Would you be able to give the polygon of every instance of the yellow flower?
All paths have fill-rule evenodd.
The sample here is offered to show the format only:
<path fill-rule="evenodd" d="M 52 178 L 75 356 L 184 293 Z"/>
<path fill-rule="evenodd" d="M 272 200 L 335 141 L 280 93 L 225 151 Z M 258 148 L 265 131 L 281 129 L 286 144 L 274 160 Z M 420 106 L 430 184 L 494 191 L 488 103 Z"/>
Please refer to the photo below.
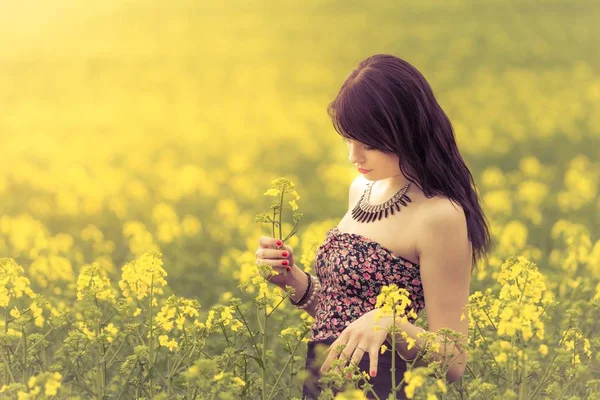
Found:
<path fill-rule="evenodd" d="M 442 379 L 437 379 L 436 382 L 436 384 L 441 392 L 446 393 L 447 393 L 447 386 L 445 382 L 446 381 L 440 380 Z"/>
<path fill-rule="evenodd" d="M 150 295 L 150 289 L 156 295 L 163 294 L 163 288 L 167 283 L 164 278 L 168 274 L 162 267 L 162 253 L 155 251 L 151 251 L 145 253 L 137 259 L 126 264 L 122 268 L 122 278 L 118 283 L 125 297 L 135 296 L 139 301 Z"/>
<path fill-rule="evenodd" d="M 406 384 L 405 391 L 407 398 L 412 399 L 415 393 L 415 390 L 422 386 L 425 381 L 425 379 L 422 375 L 420 370 L 424 368 L 419 367 L 411 370 L 407 370 L 404 375 Z"/>
<path fill-rule="evenodd" d="M 213 380 L 218 382 L 219 381 L 222 379 L 223 379 L 224 375 L 224 371 L 221 371 L 220 373 L 214 376 Z"/>
<path fill-rule="evenodd" d="M 47 396 L 55 396 L 57 393 L 61 385 L 62 375 L 58 372 L 56 372 L 52 374 L 52 376 L 46 381 L 45 386 L 45 390 L 44 394 Z"/>
<path fill-rule="evenodd" d="M 546 356 L 548 353 L 548 346 L 544 344 L 540 344 L 539 349 L 540 354 L 544 356 Z"/>
<path fill-rule="evenodd" d="M 290 202 L 289 200 L 289 203 L 293 211 L 299 210 L 298 209 L 298 205 L 297 205 L 295 200 L 291 200 Z"/>
<path fill-rule="evenodd" d="M 77 299 L 81 300 L 85 298 L 101 300 L 115 300 L 115 295 L 106 271 L 103 270 L 98 262 L 95 262 L 90 265 L 83 266 L 77 280 Z"/>
<path fill-rule="evenodd" d="M 0 307 L 7 307 L 11 298 L 20 298 L 26 293 L 32 299 L 36 297 L 30 288 L 30 280 L 24 276 L 24 269 L 16 263 L 14 259 L 10 258 L 0 258 Z"/>
<path fill-rule="evenodd" d="M 349 390 L 342 392 L 338 393 L 334 398 L 336 400 L 366 400 L 367 398 L 364 394 L 362 390 L 356 389 L 349 389 Z"/>
<path fill-rule="evenodd" d="M 159 248 L 155 242 L 152 234 L 148 231 L 143 223 L 136 221 L 128 221 L 123 226 L 123 235 L 127 238 L 129 238 L 129 247 L 132 254 L 139 256 L 146 252 L 159 251 Z"/>
<path fill-rule="evenodd" d="M 107 326 L 102 329 L 105 334 L 106 332 L 107 338 L 108 343 L 112 343 L 118 332 L 117 328 L 113 323 L 109 323 Z"/>
<path fill-rule="evenodd" d="M 383 345 L 381 345 L 380 353 L 383 354 L 384 354 L 387 349 L 387 347 L 384 343 Z"/>
<path fill-rule="evenodd" d="M 28 384 L 27 384 L 29 388 L 33 388 L 36 384 L 37 380 L 37 377 L 35 376 L 31 376 L 28 381 Z"/>
<path fill-rule="evenodd" d="M 233 383 L 234 384 L 238 386 L 243 387 L 246 385 L 245 381 L 238 377 L 232 377 L 231 379 Z"/>
<path fill-rule="evenodd" d="M 201 222 L 195 217 L 191 215 L 186 215 L 183 219 L 182 223 L 181 223 L 183 231 L 186 236 L 192 236 L 196 235 L 201 232 L 202 228 Z"/>
<path fill-rule="evenodd" d="M 75 325 L 83 332 L 81 333 L 85 334 L 88 339 L 93 340 L 96 336 L 94 332 L 90 330 L 86 324 L 84 322 L 80 321 Z"/>
<path fill-rule="evenodd" d="M 10 311 L 10 315 L 16 319 L 20 318 L 21 317 L 21 313 L 20 312 L 17 308 L 16 306 Z"/>
<path fill-rule="evenodd" d="M 270 189 L 269 189 L 262 195 L 271 196 L 279 196 L 281 195 L 281 191 L 280 189 L 272 188 Z"/>
<path fill-rule="evenodd" d="M 159 338 L 159 344 L 164 347 L 167 347 L 172 352 L 178 347 L 178 343 L 173 339 L 169 340 L 169 337 L 166 335 L 160 335 Z"/>

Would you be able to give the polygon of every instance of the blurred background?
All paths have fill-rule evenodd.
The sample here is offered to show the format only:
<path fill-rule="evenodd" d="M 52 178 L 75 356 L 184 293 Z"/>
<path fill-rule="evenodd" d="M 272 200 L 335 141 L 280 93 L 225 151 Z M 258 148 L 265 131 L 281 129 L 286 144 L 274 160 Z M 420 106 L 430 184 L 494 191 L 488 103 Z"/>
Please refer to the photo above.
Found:
<path fill-rule="evenodd" d="M 493 235 L 495 249 L 488 265 L 480 265 L 473 282 L 474 289 L 490 285 L 500 264 L 511 254 L 522 255 L 537 263 L 559 296 L 577 288 L 582 296 L 594 296 L 598 270 L 591 257 L 598 257 L 598 196 L 600 120 L 600 57 L 598 49 L 600 10 L 597 0 L 515 1 L 424 1 L 404 3 L 392 1 L 208 1 L 108 0 L 98 2 L 25 0 L 0 2 L 0 256 L 13 257 L 24 267 L 37 291 L 65 299 L 74 297 L 77 274 L 82 265 L 97 261 L 118 281 L 121 266 L 149 249 L 161 250 L 170 290 L 180 296 L 198 298 L 204 310 L 231 295 L 239 282 L 249 279 L 259 236 L 271 234 L 270 226 L 254 222 L 254 215 L 268 211 L 271 199 L 263 195 L 276 177 L 290 177 L 301 197 L 298 204 L 303 215 L 298 234 L 288 242 L 305 261 L 346 211 L 349 184 L 356 175 L 342 140 L 335 131 L 325 110 L 350 72 L 364 57 L 383 52 L 403 58 L 422 72 L 452 122 L 459 147 L 474 176 Z"/>

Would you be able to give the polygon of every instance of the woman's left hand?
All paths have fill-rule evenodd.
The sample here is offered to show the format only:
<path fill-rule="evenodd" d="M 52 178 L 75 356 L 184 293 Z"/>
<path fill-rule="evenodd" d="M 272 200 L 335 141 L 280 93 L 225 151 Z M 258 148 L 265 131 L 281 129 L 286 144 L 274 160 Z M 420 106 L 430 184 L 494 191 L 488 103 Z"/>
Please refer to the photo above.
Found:
<path fill-rule="evenodd" d="M 339 368 L 345 367 L 348 361 L 359 363 L 366 351 L 369 353 L 371 377 L 375 377 L 377 373 L 378 357 L 381 346 L 385 341 L 388 335 L 388 328 L 392 323 L 392 316 L 383 316 L 377 321 L 375 321 L 375 312 L 379 309 L 373 309 L 360 317 L 348 325 L 326 351 L 328 355 L 320 370 L 323 373 L 327 371 L 334 360 L 338 357 L 343 360 Z M 335 348 L 346 343 L 345 347 L 341 352 Z M 376 325 L 380 325 L 380 329 L 374 330 Z"/>

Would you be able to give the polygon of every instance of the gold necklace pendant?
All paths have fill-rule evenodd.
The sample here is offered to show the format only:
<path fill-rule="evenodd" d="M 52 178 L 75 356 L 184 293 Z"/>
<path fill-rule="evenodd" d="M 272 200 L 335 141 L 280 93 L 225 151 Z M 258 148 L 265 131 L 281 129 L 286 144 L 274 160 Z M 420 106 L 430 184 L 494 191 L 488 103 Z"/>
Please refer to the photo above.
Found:
<path fill-rule="evenodd" d="M 395 211 L 400 212 L 400 204 L 407 207 L 407 202 L 413 202 L 406 194 L 411 182 L 408 183 L 397 191 L 396 193 L 383 203 L 376 205 L 369 204 L 368 200 L 370 196 L 371 189 L 375 182 L 372 182 L 363 193 L 360 200 L 353 209 L 352 214 L 353 219 L 359 222 L 369 223 L 393 215 Z"/>

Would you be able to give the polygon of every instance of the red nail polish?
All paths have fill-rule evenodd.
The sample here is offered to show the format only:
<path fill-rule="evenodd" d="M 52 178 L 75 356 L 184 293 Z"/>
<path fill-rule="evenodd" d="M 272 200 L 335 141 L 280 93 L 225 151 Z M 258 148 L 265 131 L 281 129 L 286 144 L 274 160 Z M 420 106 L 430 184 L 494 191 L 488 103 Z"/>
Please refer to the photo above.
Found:
<path fill-rule="evenodd" d="M 375 377 L 376 375 L 376 371 L 371 371 L 370 373 L 371 377 Z"/>
<path fill-rule="evenodd" d="M 287 257 L 288 253 L 287 255 L 287 252 L 283 251 L 285 252 L 282 252 L 282 256 L 284 257 Z"/>
<path fill-rule="evenodd" d="M 275 243 L 277 243 L 277 246 L 281 246 L 282 245 L 282 241 L 280 240 L 279 240 Z"/>
<path fill-rule="evenodd" d="M 288 263 L 288 261 L 287 260 L 283 260 L 282 263 L 282 265 L 287 265 Z"/>
<path fill-rule="evenodd" d="M 286 267 L 286 271 L 290 272 L 291 270 L 291 268 L 290 267 Z"/>

